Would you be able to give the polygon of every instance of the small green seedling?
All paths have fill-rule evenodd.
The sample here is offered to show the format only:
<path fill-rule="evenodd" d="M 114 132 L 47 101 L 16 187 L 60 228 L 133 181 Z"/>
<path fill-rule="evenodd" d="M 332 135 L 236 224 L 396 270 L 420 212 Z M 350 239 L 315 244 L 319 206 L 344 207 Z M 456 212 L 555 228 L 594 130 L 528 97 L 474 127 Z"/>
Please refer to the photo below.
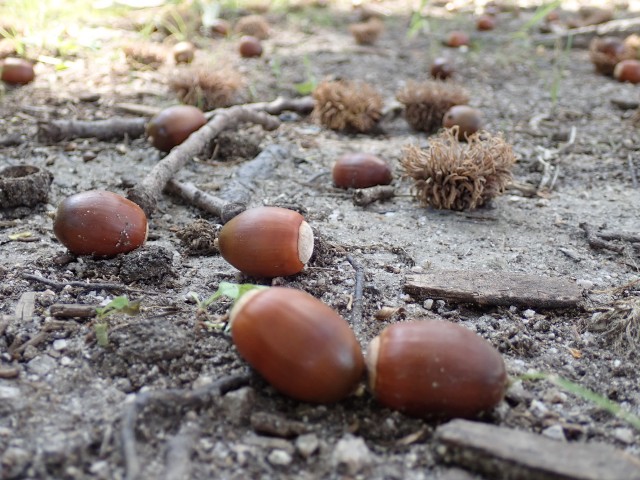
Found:
<path fill-rule="evenodd" d="M 312 93 L 315 89 L 318 83 L 317 79 L 312 71 L 312 65 L 309 57 L 305 55 L 303 58 L 303 63 L 305 68 L 305 72 L 306 80 L 300 83 L 295 83 L 293 86 L 296 91 L 301 95 L 308 95 Z"/>
<path fill-rule="evenodd" d="M 423 12 L 427 5 L 429 0 L 421 0 L 419 5 L 416 10 L 412 13 L 409 26 L 406 37 L 410 39 L 414 37 L 419 33 L 424 32 L 428 32 L 430 28 L 429 20 L 424 14 Z"/>
<path fill-rule="evenodd" d="M 235 302 L 246 293 L 253 290 L 265 289 L 269 287 L 251 284 L 236 284 L 228 282 L 221 282 L 216 292 L 205 300 L 201 300 L 198 294 L 192 291 L 187 294 L 190 297 L 195 301 L 200 315 L 206 315 L 206 311 L 211 304 L 222 297 L 227 297 L 231 299 Z M 212 323 L 205 321 L 203 323 L 207 326 L 213 329 L 219 329 L 222 325 L 219 323 Z M 225 325 L 224 329 L 227 331 L 229 326 Z"/>
<path fill-rule="evenodd" d="M 141 300 L 130 301 L 126 296 L 118 296 L 113 299 L 103 307 L 96 308 L 97 317 L 94 323 L 94 330 L 98 345 L 105 347 L 109 345 L 108 334 L 108 328 L 109 326 L 107 317 L 112 314 L 117 312 L 132 316 L 139 313 Z"/>
<path fill-rule="evenodd" d="M 532 373 L 516 377 L 524 381 L 531 380 L 547 380 L 566 391 L 593 403 L 613 415 L 625 421 L 640 431 L 640 417 L 622 408 L 619 404 L 580 385 L 554 374 L 540 373 Z"/>

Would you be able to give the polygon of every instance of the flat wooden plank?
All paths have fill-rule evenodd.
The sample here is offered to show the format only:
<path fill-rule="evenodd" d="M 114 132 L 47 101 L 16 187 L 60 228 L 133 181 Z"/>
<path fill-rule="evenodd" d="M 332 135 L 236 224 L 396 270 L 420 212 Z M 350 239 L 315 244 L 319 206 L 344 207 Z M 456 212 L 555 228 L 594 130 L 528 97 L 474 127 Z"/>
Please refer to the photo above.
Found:
<path fill-rule="evenodd" d="M 404 288 L 406 292 L 417 298 L 443 299 L 456 303 L 502 306 L 515 306 L 537 308 L 575 308 L 582 298 L 582 290 L 573 279 L 548 277 L 506 272 L 487 272 L 452 270 L 439 270 L 426 273 L 407 275 Z"/>
<path fill-rule="evenodd" d="M 640 459 L 605 444 L 565 443 L 536 434 L 467 420 L 454 420 L 437 428 L 436 433 L 437 446 L 436 451 L 441 461 L 458 465 L 496 480 L 626 480 L 640 480 Z"/>

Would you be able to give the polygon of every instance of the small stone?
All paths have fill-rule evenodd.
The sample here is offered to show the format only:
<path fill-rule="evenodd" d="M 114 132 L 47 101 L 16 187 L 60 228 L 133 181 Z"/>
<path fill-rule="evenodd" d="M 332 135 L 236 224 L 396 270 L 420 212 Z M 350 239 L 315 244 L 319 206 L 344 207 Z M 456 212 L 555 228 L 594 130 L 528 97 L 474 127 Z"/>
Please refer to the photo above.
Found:
<path fill-rule="evenodd" d="M 433 306 L 434 302 L 434 300 L 432 299 L 428 299 L 424 301 L 423 306 L 426 310 L 431 310 Z"/>
<path fill-rule="evenodd" d="M 295 442 L 295 446 L 298 452 L 303 458 L 307 458 L 314 454 L 318 450 L 319 446 L 319 442 L 318 437 L 314 434 L 305 434 L 298 437 Z"/>
<path fill-rule="evenodd" d="M 536 399 L 534 399 L 531 403 L 529 409 L 529 410 L 536 418 L 540 418 L 544 417 L 547 413 L 548 412 L 548 408 L 545 404 L 540 401 Z"/>
<path fill-rule="evenodd" d="M 27 363 L 27 368 L 29 372 L 36 375 L 43 376 L 47 374 L 57 366 L 57 361 L 47 355 L 39 355 Z"/>
<path fill-rule="evenodd" d="M 284 466 L 289 465 L 292 461 L 292 456 L 288 452 L 279 449 L 275 449 L 269 453 L 267 459 L 272 465 L 277 466 Z"/>
<path fill-rule="evenodd" d="M 635 439 L 634 431 L 628 428 L 624 428 L 620 427 L 613 430 L 613 435 L 615 439 L 625 444 L 629 445 L 634 443 Z"/>
<path fill-rule="evenodd" d="M 576 282 L 577 285 L 582 288 L 586 290 L 591 290 L 594 286 L 594 282 L 584 279 L 578 279 Z"/>
<path fill-rule="evenodd" d="M 0 400 L 9 400 L 18 397 L 21 393 L 19 388 L 13 386 L 0 384 Z"/>
<path fill-rule="evenodd" d="M 225 417 L 232 423 L 236 425 L 242 424 L 248 421 L 255 402 L 255 391 L 250 387 L 244 387 L 228 393 L 223 396 L 221 407 L 225 413 Z"/>
<path fill-rule="evenodd" d="M 563 427 L 559 424 L 555 424 L 542 430 L 542 435 L 552 439 L 562 441 L 566 441 L 566 438 Z"/>
<path fill-rule="evenodd" d="M 53 345 L 54 350 L 59 351 L 63 350 L 67 348 L 68 342 L 66 339 L 58 339 L 54 340 Z"/>
<path fill-rule="evenodd" d="M 63 356 L 60 360 L 60 364 L 63 366 L 70 366 L 73 362 L 74 361 L 70 358 L 66 356 Z"/>
<path fill-rule="evenodd" d="M 523 312 L 523 316 L 528 319 L 531 319 L 535 317 L 536 313 L 535 311 L 531 309 L 528 309 Z"/>
<path fill-rule="evenodd" d="M 33 455 L 23 449 L 15 447 L 9 447 L 2 455 L 0 458 L 0 464 L 2 467 L 2 478 L 11 479 L 18 478 L 22 478 L 21 475 L 27 467 Z"/>
<path fill-rule="evenodd" d="M 337 469 L 345 472 L 349 475 L 355 475 L 370 466 L 373 461 L 373 457 L 371 452 L 362 438 L 347 434 L 341 439 L 337 443 L 332 454 L 332 465 Z"/>

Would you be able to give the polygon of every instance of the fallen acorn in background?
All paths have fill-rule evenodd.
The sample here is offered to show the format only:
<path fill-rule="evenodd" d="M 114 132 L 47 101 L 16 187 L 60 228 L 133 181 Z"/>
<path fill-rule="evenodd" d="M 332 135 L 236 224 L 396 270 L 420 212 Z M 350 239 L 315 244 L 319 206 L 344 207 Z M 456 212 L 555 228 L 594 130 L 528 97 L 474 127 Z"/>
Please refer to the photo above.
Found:
<path fill-rule="evenodd" d="M 458 127 L 458 140 L 464 141 L 470 136 L 482 128 L 482 116 L 481 111 L 467 105 L 455 105 L 448 110 L 444 115 L 442 122 L 442 127 L 447 128 Z"/>
<path fill-rule="evenodd" d="M 8 84 L 17 85 L 24 85 L 29 83 L 34 80 L 35 76 L 34 68 L 31 62 L 20 58 L 9 57 L 4 59 L 0 64 L 1 74 L 1 80 Z"/>
<path fill-rule="evenodd" d="M 275 277 L 292 275 L 300 272 L 311 257 L 314 245 L 314 236 L 310 226 L 298 212 L 280 207 L 262 206 L 246 210 L 230 220 L 221 229 L 218 238 L 218 247 L 223 258 L 237 269 L 247 275 L 259 277 Z"/>
<path fill-rule="evenodd" d="M 351 188 L 366 188 L 379 185 L 387 185 L 391 183 L 392 179 L 392 174 L 391 169 L 385 161 L 372 154 L 359 152 L 345 154 L 338 158 L 332 169 L 332 176 L 335 186 L 346 189 Z"/>
<path fill-rule="evenodd" d="M 370 390 L 381 404 L 409 415 L 419 417 L 473 417 L 496 406 L 503 398 L 507 385 L 507 376 L 504 362 L 499 352 L 484 339 L 465 327 L 445 321 L 425 320 L 394 324 L 384 329 L 380 335 L 372 340 L 367 351 L 366 359 Z"/>
<path fill-rule="evenodd" d="M 151 119 L 147 125 L 146 132 L 150 142 L 156 148 L 161 151 L 168 152 L 177 145 L 181 144 L 185 140 L 194 132 L 207 123 L 206 118 L 201 110 L 196 107 L 188 105 L 176 105 L 165 109 L 160 112 Z"/>
<path fill-rule="evenodd" d="M 640 61 L 635 59 L 626 59 L 628 60 L 623 60 L 616 65 L 613 72 L 613 75 L 615 79 L 621 82 L 628 82 L 634 84 L 640 83 Z"/>
<path fill-rule="evenodd" d="M 194 60 L 196 48 L 194 44 L 188 41 L 181 41 L 172 47 L 172 52 L 174 59 L 176 63 L 190 63 Z"/>
<path fill-rule="evenodd" d="M 135 203 L 115 193 L 105 191 L 93 190 L 72 195 L 66 198 L 59 204 L 55 216 L 53 228 L 54 234 L 62 244 L 68 248 L 70 252 L 76 255 L 93 255 L 99 257 L 111 257 L 131 251 L 143 245 L 147 238 L 148 228 L 147 218 L 143 210 Z"/>
<path fill-rule="evenodd" d="M 364 360 L 360 346 L 348 323 L 335 311 L 306 292 L 282 287 L 273 287 L 268 289 L 253 290 L 242 296 L 233 308 L 230 315 L 230 324 L 233 341 L 241 356 L 278 391 L 295 399 L 315 403 L 331 403 L 343 399 L 355 390 L 364 373 Z"/>
<path fill-rule="evenodd" d="M 242 57 L 247 58 L 260 57 L 263 53 L 263 49 L 261 41 L 257 38 L 253 36 L 247 35 L 240 38 L 238 46 L 239 52 Z"/>
<path fill-rule="evenodd" d="M 452 61 L 446 57 L 436 57 L 432 62 L 430 68 L 430 73 L 433 78 L 439 80 L 445 80 L 453 76 L 455 72 L 455 68 Z"/>

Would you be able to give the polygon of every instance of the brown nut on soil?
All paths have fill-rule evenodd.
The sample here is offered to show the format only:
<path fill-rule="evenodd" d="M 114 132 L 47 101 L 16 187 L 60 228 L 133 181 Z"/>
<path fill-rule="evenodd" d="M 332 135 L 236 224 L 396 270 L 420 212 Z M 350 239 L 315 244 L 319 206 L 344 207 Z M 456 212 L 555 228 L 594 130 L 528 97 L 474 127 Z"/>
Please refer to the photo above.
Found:
<path fill-rule="evenodd" d="M 618 81 L 623 82 L 627 82 L 635 84 L 640 83 L 640 61 L 633 59 L 628 59 L 620 62 L 615 66 L 613 75 Z"/>
<path fill-rule="evenodd" d="M 465 32 L 459 31 L 450 31 L 445 37 L 443 42 L 447 47 L 457 48 L 463 46 L 468 46 L 470 42 L 470 38 Z"/>
<path fill-rule="evenodd" d="M 380 185 L 388 185 L 392 180 L 392 173 L 390 167 L 385 161 L 374 155 L 367 153 L 350 153 L 342 156 L 337 160 L 333 167 L 332 172 L 333 181 L 336 186 L 340 188 L 365 188 Z"/>
<path fill-rule="evenodd" d="M 457 105 L 450 108 L 445 114 L 443 118 L 443 128 L 451 128 L 455 126 L 459 126 L 458 135 L 458 139 L 462 141 L 478 131 L 482 126 L 482 115 L 480 111 L 472 107 L 465 105 Z"/>
<path fill-rule="evenodd" d="M 482 31 L 489 31 L 494 29 L 496 25 L 496 19 L 493 15 L 484 14 L 477 17 L 476 22 L 476 26 L 477 30 Z"/>
<path fill-rule="evenodd" d="M 499 352 L 485 340 L 465 327 L 444 321 L 425 320 L 394 324 L 386 328 L 369 345 L 366 357 L 370 389 L 381 404 L 416 417 L 473 417 L 482 412 L 494 408 L 502 399 L 506 390 L 507 378 L 504 362 Z"/>
<path fill-rule="evenodd" d="M 337 312 L 305 292 L 288 288 L 274 287 L 263 290 L 254 290 L 241 297 L 232 310 L 230 320 L 233 341 L 241 356 L 267 380 L 276 390 L 295 399 L 315 403 L 329 403 L 339 401 L 354 391 L 364 374 L 364 361 L 360 346 L 348 324 Z"/>
<path fill-rule="evenodd" d="M 263 54 L 263 48 L 261 42 L 258 38 L 251 36 L 244 36 L 240 39 L 239 46 L 239 52 L 241 56 L 246 58 L 259 57 Z"/>
<path fill-rule="evenodd" d="M 207 123 L 207 121 L 202 111 L 196 107 L 188 105 L 176 105 L 163 110 L 151 119 L 148 124 L 146 131 L 152 145 L 159 150 L 168 152 L 177 145 L 181 144 L 185 140 L 194 132 Z"/>
<path fill-rule="evenodd" d="M 196 48 L 194 44 L 188 41 L 183 41 L 178 43 L 173 47 L 172 52 L 176 63 L 191 63 L 195 56 L 195 52 Z"/>
<path fill-rule="evenodd" d="M 137 204 L 115 193 L 104 191 L 93 190 L 72 195 L 63 200 L 57 208 L 53 228 L 54 233 L 58 240 L 74 254 L 79 255 L 92 255 L 100 257 L 110 257 L 131 251 L 143 245 L 147 237 L 148 227 L 146 215 Z"/>
<path fill-rule="evenodd" d="M 258 277 L 276 277 L 292 275 L 301 271 L 313 253 L 314 237 L 310 226 L 298 212 L 284 208 L 264 206 L 248 209 L 233 218 L 222 227 L 218 239 L 218 244 L 222 257 L 233 266 L 245 274 Z"/>
<path fill-rule="evenodd" d="M 431 65 L 430 72 L 432 77 L 436 79 L 443 80 L 450 78 L 454 73 L 455 69 L 451 60 L 445 57 L 438 57 L 433 60 Z"/>
<path fill-rule="evenodd" d="M 23 59 L 13 57 L 4 59 L 0 65 L 1 71 L 1 80 L 9 84 L 18 85 L 24 85 L 29 83 L 35 79 L 35 72 L 32 64 L 28 61 Z"/>

